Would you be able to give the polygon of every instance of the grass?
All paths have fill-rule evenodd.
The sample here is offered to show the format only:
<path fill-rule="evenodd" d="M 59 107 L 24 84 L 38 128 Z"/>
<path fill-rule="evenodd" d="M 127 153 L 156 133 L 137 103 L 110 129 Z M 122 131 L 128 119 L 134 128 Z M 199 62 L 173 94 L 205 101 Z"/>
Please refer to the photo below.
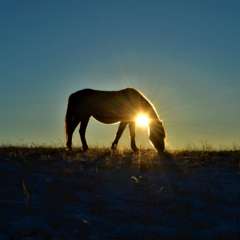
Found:
<path fill-rule="evenodd" d="M 235 142 L 230 146 L 224 145 L 219 145 L 219 148 L 215 147 L 206 141 L 202 141 L 200 146 L 193 144 L 188 144 L 183 148 L 175 148 L 177 149 L 170 148 L 165 151 L 165 153 L 170 154 L 177 156 L 184 156 L 189 154 L 196 156 L 208 155 L 212 156 L 213 155 L 240 154 L 240 145 Z M 16 144 L 6 143 L 0 143 L 0 155 L 5 156 L 9 154 L 9 153 L 14 154 L 22 154 L 26 153 L 31 154 L 66 154 L 65 148 L 63 144 L 54 144 L 49 145 L 41 144 L 29 143 L 31 144 L 25 143 Z M 96 154 L 101 154 L 104 152 L 114 152 L 120 154 L 125 154 L 131 152 L 130 148 L 124 147 L 119 148 L 115 151 L 111 151 L 109 147 L 104 147 L 92 146 L 88 152 L 93 152 Z M 140 152 L 153 154 L 157 152 L 153 149 L 141 147 Z M 79 153 L 83 154 L 80 148 L 74 148 L 71 152 L 72 154 Z"/>
<path fill-rule="evenodd" d="M 128 148 L 121 147 L 114 151 L 109 148 L 94 146 L 87 152 L 82 152 L 79 148 L 75 148 L 70 152 L 65 150 L 64 146 L 54 145 L 18 144 L 0 144 L 0 160 L 3 164 L 1 170 L 3 203 L 2 212 L 7 216 L 11 216 L 13 209 L 19 211 L 22 221 L 19 232 L 15 233 L 15 238 L 20 238 L 46 235 L 46 238 L 50 238 L 51 234 L 58 234 L 59 229 L 66 229 L 67 234 L 71 233 L 76 229 L 80 229 L 78 234 L 84 237 L 94 233 L 100 237 L 96 239 L 105 239 L 101 235 L 101 219 L 113 219 L 109 225 L 113 224 L 116 229 L 119 223 L 124 223 L 126 236 L 135 235 L 127 227 L 132 225 L 133 221 L 144 226 L 141 231 L 146 235 L 152 231 L 151 225 L 164 224 L 168 226 L 164 219 L 179 220 L 186 223 L 191 219 L 196 222 L 194 229 L 212 229 L 206 222 L 191 216 L 208 216 L 208 211 L 204 207 L 213 206 L 213 208 L 209 207 L 210 214 L 212 221 L 217 219 L 218 211 L 222 211 L 220 217 L 226 215 L 221 206 L 229 204 L 238 207 L 239 198 L 228 200 L 235 196 L 235 192 L 224 190 L 220 199 L 218 193 L 229 186 L 229 180 L 224 178 L 226 171 L 235 174 L 240 172 L 240 147 L 235 143 L 230 147 L 223 146 L 215 147 L 204 141 L 200 147 L 190 144 L 181 149 L 168 149 L 164 154 L 159 154 L 153 149 L 140 148 L 140 153 L 134 153 Z M 51 227 L 53 233 L 43 232 L 41 227 L 35 227 L 28 222 L 29 215 L 33 216 L 46 216 L 46 225 Z M 121 204 L 128 207 L 128 213 L 122 212 Z M 59 218 L 59 209 L 63 209 L 68 206 L 66 215 L 62 211 Z M 239 230 L 239 216 L 236 214 L 236 226 Z M 136 194 L 128 198 L 129 189 Z M 18 202 L 24 202 L 24 212 Z M 156 218 L 154 212 L 163 214 Z M 113 203 L 109 209 L 109 198 Z M 115 231 L 106 227 L 105 231 Z M 6 228 L 6 235 L 11 231 Z M 21 199 L 15 202 L 11 199 Z M 188 189 L 189 186 L 198 187 Z M 14 225 L 14 221 L 9 218 L 13 223 L 8 223 Z M 45 212 L 46 207 L 50 212 Z M 77 216 L 77 220 L 73 217 L 68 216 Z M 45 224 L 41 223 L 44 229 Z M 191 181 L 190 186 L 187 181 Z M 181 233 L 183 229 L 178 229 Z"/>
<path fill-rule="evenodd" d="M 193 144 L 189 144 L 185 148 L 179 149 L 169 149 L 160 155 L 153 149 L 141 148 L 139 153 L 134 153 L 128 148 L 121 147 L 114 151 L 109 148 L 103 147 L 92 147 L 88 152 L 82 152 L 80 148 L 75 148 L 71 151 L 66 151 L 63 146 L 55 145 L 54 144 L 50 145 L 22 144 L 18 145 L 4 144 L 0 144 L 0 158 L 8 159 L 25 160 L 37 159 L 40 160 L 66 160 L 71 162 L 84 164 L 84 166 L 91 166 L 112 168 L 127 167 L 131 167 L 145 169 L 151 169 L 155 168 L 163 163 L 181 163 L 187 166 L 195 166 L 208 165 L 214 162 L 221 165 L 234 166 L 240 166 L 240 146 L 236 143 L 232 144 L 232 146 L 219 146 L 219 148 L 214 147 L 206 141 L 199 147 Z"/>

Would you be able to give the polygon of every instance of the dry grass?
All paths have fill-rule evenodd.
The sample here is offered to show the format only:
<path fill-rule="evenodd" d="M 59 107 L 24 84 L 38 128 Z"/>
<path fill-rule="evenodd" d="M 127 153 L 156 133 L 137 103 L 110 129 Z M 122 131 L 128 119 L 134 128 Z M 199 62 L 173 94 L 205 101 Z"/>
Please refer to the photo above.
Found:
<path fill-rule="evenodd" d="M 237 145 L 217 149 L 204 142 L 203 147 L 189 146 L 184 149 L 171 149 L 159 155 L 154 149 L 147 149 L 141 148 L 139 153 L 134 153 L 128 148 L 120 148 L 114 151 L 103 147 L 93 147 L 87 152 L 83 152 L 77 147 L 70 152 L 65 150 L 63 146 L 49 145 L 22 144 L 18 145 L 4 144 L 0 145 L 1 181 L 1 215 L 4 220 L 1 231 L 12 239 L 34 238 L 41 237 L 49 239 L 60 236 L 66 238 L 70 234 L 74 234 L 74 239 L 85 239 L 95 233 L 96 239 L 141 239 L 148 239 L 159 239 L 158 235 L 164 239 L 169 239 L 170 234 L 184 234 L 179 238 L 184 239 L 191 233 L 191 239 L 201 239 L 195 238 L 200 230 L 205 230 L 206 236 L 212 236 L 210 231 L 217 232 L 213 229 L 215 221 L 222 222 L 229 227 L 234 222 L 234 233 L 239 232 L 239 215 L 236 210 L 239 205 L 239 197 L 237 172 L 240 173 L 240 151 Z M 110 238 L 103 236 L 104 232 L 110 232 Z M 133 222 L 137 224 L 138 229 L 132 230 Z M 36 225 L 32 219 L 44 219 L 44 221 L 38 220 Z M 217 233 L 216 238 L 220 239 L 221 233 Z M 20 220 L 14 218 L 10 216 L 19 216 Z M 11 228 L 16 225 L 14 233 Z M 162 234 L 161 229 L 166 230 Z"/>
<path fill-rule="evenodd" d="M 0 158 L 22 160 L 66 160 L 75 163 L 79 163 L 85 166 L 93 166 L 105 168 L 122 168 L 126 167 L 144 169 L 155 169 L 159 166 L 161 167 L 163 163 L 175 163 L 182 164 L 185 166 L 195 166 L 208 165 L 214 163 L 226 166 L 239 166 L 240 162 L 240 146 L 235 143 L 231 146 L 219 146 L 219 149 L 215 148 L 207 142 L 203 142 L 201 147 L 197 147 L 193 144 L 181 149 L 170 149 L 159 155 L 154 149 L 149 149 L 141 148 L 139 153 L 134 153 L 128 148 L 120 148 L 117 150 L 112 151 L 111 149 L 103 147 L 93 147 L 87 152 L 82 152 L 80 148 L 75 148 L 71 151 L 66 151 L 63 146 L 51 145 L 22 144 L 18 145 L 4 144 L 0 144 Z"/>

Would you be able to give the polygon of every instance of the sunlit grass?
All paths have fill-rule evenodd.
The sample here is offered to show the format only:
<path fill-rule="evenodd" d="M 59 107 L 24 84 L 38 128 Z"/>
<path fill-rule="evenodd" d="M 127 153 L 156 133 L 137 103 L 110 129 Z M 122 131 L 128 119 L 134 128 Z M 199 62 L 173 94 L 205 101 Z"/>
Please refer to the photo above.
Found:
<path fill-rule="evenodd" d="M 74 154 L 91 155 L 107 153 L 111 154 L 112 156 L 129 154 L 134 155 L 129 147 L 120 147 L 116 150 L 112 150 L 108 147 L 100 146 L 102 147 L 96 146 L 91 146 L 89 151 L 83 153 L 80 147 L 76 147 L 70 152 L 66 151 L 64 145 L 56 143 L 48 144 L 23 143 L 18 144 L 4 143 L 0 143 L 0 155 L 4 156 L 10 153 L 26 153 L 24 152 L 39 154 L 46 153 L 53 154 L 57 153 L 68 154 Z M 218 155 L 223 153 L 225 154 L 230 153 L 234 153 L 238 154 L 240 150 L 240 144 L 233 142 L 232 145 L 225 145 L 221 144 L 217 147 L 212 145 L 206 141 L 202 141 L 200 145 L 195 145 L 194 143 L 190 143 L 185 146 L 180 148 L 168 147 L 165 152 L 167 154 L 179 155 L 188 153 L 189 154 L 203 153 L 214 154 Z M 145 148 L 144 146 L 140 146 L 140 154 L 149 154 L 158 155 L 156 150 L 151 148 Z M 134 154 L 137 155 L 138 153 Z"/>
<path fill-rule="evenodd" d="M 239 157 L 240 155 L 240 144 L 234 143 L 230 146 L 219 145 L 218 149 L 206 141 L 200 146 L 196 146 L 195 144 L 189 144 L 184 148 L 173 149 L 169 148 L 163 154 L 158 154 L 156 150 L 142 147 L 139 153 L 133 153 L 128 147 L 120 147 L 116 150 L 112 150 L 107 147 L 92 146 L 90 150 L 86 152 L 82 152 L 80 148 L 75 148 L 71 151 L 66 151 L 63 145 L 55 144 L 47 145 L 43 144 L 39 145 L 34 143 L 26 144 L 13 145 L 9 143 L 4 143 L 0 144 L 0 161 L 1 159 L 32 160 L 43 160 L 47 161 L 54 160 L 62 160 L 81 165 L 80 167 L 87 167 L 92 166 L 109 169 L 117 169 L 134 168 L 140 170 L 153 170 L 160 169 L 164 163 L 184 164 L 198 166 L 210 163 L 212 160 L 219 163 L 239 165 L 240 163 Z"/>
<path fill-rule="evenodd" d="M 168 152 L 174 155 L 179 155 L 179 156 L 183 155 L 196 156 L 211 156 L 228 155 L 232 155 L 234 154 L 239 155 L 240 153 L 240 144 L 233 142 L 233 144 L 229 145 L 219 144 L 218 146 L 214 146 L 207 141 L 203 141 L 199 143 L 201 144 L 195 145 L 197 144 L 191 143 L 187 144 L 185 147 L 181 148 L 169 148 Z"/>

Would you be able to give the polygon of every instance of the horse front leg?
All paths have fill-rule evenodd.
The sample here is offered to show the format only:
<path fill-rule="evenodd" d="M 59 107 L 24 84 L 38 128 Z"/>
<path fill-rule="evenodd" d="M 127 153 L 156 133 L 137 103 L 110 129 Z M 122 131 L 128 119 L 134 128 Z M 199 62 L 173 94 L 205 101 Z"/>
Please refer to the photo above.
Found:
<path fill-rule="evenodd" d="M 136 145 L 135 138 L 135 122 L 131 122 L 129 125 L 130 136 L 131 142 L 131 147 L 132 151 L 136 152 L 140 151 L 139 150 Z"/>
<path fill-rule="evenodd" d="M 128 124 L 127 122 L 122 122 L 124 121 L 120 122 L 117 132 L 116 131 L 116 136 L 112 144 L 111 149 L 116 150 L 118 142 L 120 138 L 121 137 L 124 130 Z"/>
<path fill-rule="evenodd" d="M 65 128 L 66 126 L 66 134 L 65 132 L 67 140 L 66 145 L 66 150 L 72 150 L 72 139 L 73 133 L 75 129 L 79 123 L 79 120 L 75 120 L 77 119 L 74 120 L 70 122 L 64 123 L 66 124 Z"/>
<path fill-rule="evenodd" d="M 82 143 L 82 147 L 83 151 L 87 151 L 89 148 L 87 144 L 85 136 L 86 132 L 86 129 L 90 118 L 85 118 L 87 119 L 82 120 L 80 126 L 79 132 L 80 134 L 80 138 Z"/>

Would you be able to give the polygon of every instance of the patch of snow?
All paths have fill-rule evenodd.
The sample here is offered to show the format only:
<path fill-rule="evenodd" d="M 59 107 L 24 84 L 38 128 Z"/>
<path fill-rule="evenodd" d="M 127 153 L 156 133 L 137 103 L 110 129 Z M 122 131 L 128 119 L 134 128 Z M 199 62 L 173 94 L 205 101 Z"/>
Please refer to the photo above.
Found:
<path fill-rule="evenodd" d="M 125 166 L 123 162 L 116 167 L 109 167 L 93 164 L 72 162 L 63 159 L 45 160 L 34 159 L 22 161 L 5 159 L 0 156 L 0 212 L 1 216 L 0 227 L 0 239 L 98 239 L 240 239 L 240 177 L 237 167 L 226 167 L 212 164 L 207 166 L 187 167 L 192 161 L 178 163 L 163 161 L 156 168 L 146 166 L 139 168 L 132 166 Z"/>

